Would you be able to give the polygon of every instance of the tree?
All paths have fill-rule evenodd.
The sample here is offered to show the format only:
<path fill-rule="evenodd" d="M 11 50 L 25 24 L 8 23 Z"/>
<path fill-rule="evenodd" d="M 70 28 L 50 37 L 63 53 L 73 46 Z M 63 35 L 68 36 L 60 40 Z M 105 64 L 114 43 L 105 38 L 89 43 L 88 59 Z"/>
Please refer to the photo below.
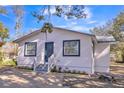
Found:
<path fill-rule="evenodd" d="M 34 11 L 30 14 L 34 15 L 32 16 L 36 18 L 38 23 L 39 23 L 44 20 L 45 21 L 42 28 L 41 27 L 41 32 L 45 32 L 46 34 L 46 40 L 47 38 L 47 33 L 51 33 L 52 31 L 53 25 L 51 21 L 52 14 L 54 16 L 62 17 L 66 17 L 68 19 L 78 18 L 76 19 L 86 18 L 87 17 L 87 13 L 86 15 L 84 11 L 84 6 L 82 5 L 77 5 L 69 6 L 65 5 L 67 6 L 63 5 L 64 6 L 60 5 L 62 6 L 59 5 L 55 6 L 51 6 L 47 5 L 49 6 L 44 6 L 40 11 L 42 12 L 36 11 Z M 55 10 L 55 12 L 53 13 L 51 13 L 51 9 L 54 8 Z M 45 15 L 45 11 L 47 10 L 48 16 Z"/>
<path fill-rule="evenodd" d="M 12 6 L 13 12 L 15 14 L 16 20 L 15 26 L 16 34 L 16 38 L 20 36 L 21 34 L 20 30 L 22 26 L 23 22 L 23 17 L 24 13 L 23 6 L 15 5 L 16 6 Z"/>
<path fill-rule="evenodd" d="M 0 46 L 5 42 L 5 38 L 6 40 L 9 36 L 9 32 L 8 29 L 4 26 L 2 22 L 0 22 L 0 39 L 1 43 Z"/>
<path fill-rule="evenodd" d="M 121 60 L 120 59 L 118 60 L 124 62 L 124 11 L 123 11 L 121 12 L 120 13 L 113 21 L 113 31 L 110 31 L 110 33 L 114 36 L 116 40 L 120 41 L 120 42 L 116 44 L 116 45 L 112 47 L 113 52 L 116 52 L 117 56 L 121 55 L 120 56 Z"/>
<path fill-rule="evenodd" d="M 60 17 L 67 16 L 68 19 L 78 18 L 76 19 L 85 18 L 87 17 L 87 15 L 84 11 L 84 6 L 82 5 L 74 5 L 70 6 L 55 6 L 56 11 L 55 14 L 56 16 Z"/>
<path fill-rule="evenodd" d="M 95 35 L 101 36 L 105 35 L 106 36 L 112 35 L 113 34 L 109 32 L 113 31 L 113 21 L 108 21 L 106 24 L 101 26 L 95 27 L 92 29 L 90 29 L 90 32 Z"/>
<path fill-rule="evenodd" d="M 7 13 L 6 9 L 2 6 L 0 6 L 0 14 L 7 14 Z"/>
<path fill-rule="evenodd" d="M 121 61 L 124 62 L 124 12 L 120 12 L 119 16 L 118 14 L 116 18 L 112 19 L 113 20 L 106 23 L 106 24 L 100 27 L 96 27 L 91 30 L 91 34 L 92 33 L 96 35 L 103 35 L 101 36 L 106 35 L 112 35 L 115 39 L 115 40 L 120 42 L 115 45 L 111 46 L 111 52 L 112 52 L 116 55 L 117 61 Z"/>
<path fill-rule="evenodd" d="M 45 20 L 50 21 L 51 15 L 57 16 L 60 17 L 65 17 L 65 16 L 69 19 L 78 18 L 76 19 L 85 18 L 87 17 L 87 15 L 84 11 L 84 6 L 82 5 L 74 5 L 70 6 L 64 5 L 59 6 L 61 5 L 53 6 L 47 5 L 49 6 L 43 6 L 43 8 L 39 11 L 41 12 L 37 11 L 34 11 L 31 13 L 38 21 L 39 22 L 43 20 Z M 45 17 L 45 13 L 47 10 L 48 14 L 48 18 Z M 51 13 L 51 9 L 55 9 L 55 12 L 53 13 Z"/>
<path fill-rule="evenodd" d="M 120 13 L 113 21 L 113 31 L 110 31 L 111 34 L 119 41 L 124 41 L 124 12 L 123 11 L 121 12 Z"/>
<path fill-rule="evenodd" d="M 8 36 L 8 29 L 4 27 L 3 23 L 1 21 L 0 23 L 0 43 L 1 41 L 0 46 L 1 46 L 5 40 L 7 37 L 8 39 L 9 34 Z M 2 6 L 0 6 L 0 14 L 7 14 L 7 13 L 6 9 Z"/>
<path fill-rule="evenodd" d="M 8 33 L 8 29 L 4 27 L 3 23 L 1 21 L 0 23 L 0 62 L 3 58 L 3 53 L 1 48 L 4 43 L 6 38 L 8 38 L 9 34 Z M 0 14 L 7 14 L 7 12 L 5 8 L 1 6 L 0 7 Z"/>

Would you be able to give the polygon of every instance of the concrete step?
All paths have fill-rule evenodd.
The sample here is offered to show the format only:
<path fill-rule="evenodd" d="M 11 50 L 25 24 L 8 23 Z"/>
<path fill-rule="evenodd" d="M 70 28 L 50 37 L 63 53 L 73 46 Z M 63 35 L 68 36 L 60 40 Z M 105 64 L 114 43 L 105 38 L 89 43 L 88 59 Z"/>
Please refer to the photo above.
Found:
<path fill-rule="evenodd" d="M 35 69 L 35 71 L 40 72 L 47 72 L 48 65 L 46 64 L 42 64 L 38 65 Z"/>

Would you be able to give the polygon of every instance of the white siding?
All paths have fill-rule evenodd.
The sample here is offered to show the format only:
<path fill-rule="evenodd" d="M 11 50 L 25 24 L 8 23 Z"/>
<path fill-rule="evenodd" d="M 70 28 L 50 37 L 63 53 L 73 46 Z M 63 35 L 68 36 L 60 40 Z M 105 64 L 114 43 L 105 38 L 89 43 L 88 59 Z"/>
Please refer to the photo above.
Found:
<path fill-rule="evenodd" d="M 96 45 L 95 54 L 95 71 L 98 72 L 109 72 L 110 60 L 109 53 L 110 55 L 110 44 L 108 43 L 99 43 Z"/>
<path fill-rule="evenodd" d="M 67 69 L 67 68 L 73 70 L 78 70 L 88 72 L 86 73 L 91 73 L 92 71 L 92 65 L 93 59 L 92 46 L 91 37 L 87 35 L 84 35 L 79 33 L 71 32 L 63 30 L 61 30 L 53 29 L 55 30 L 51 33 L 47 35 L 47 42 L 54 42 L 54 54 L 57 61 L 57 65 Z M 34 36 L 26 39 L 19 43 L 20 48 L 19 57 L 18 55 L 19 60 L 18 61 L 18 65 L 24 65 L 31 66 L 33 63 L 34 57 L 24 57 L 24 43 L 27 42 L 38 42 L 37 51 L 37 57 L 38 61 L 37 62 L 43 63 L 44 61 L 44 42 L 46 41 L 45 34 L 41 33 L 39 34 Z M 80 39 L 80 56 L 70 56 L 72 57 L 63 56 L 63 40 L 75 40 Z"/>
<path fill-rule="evenodd" d="M 38 62 L 43 63 L 44 61 L 44 55 L 43 57 L 44 53 L 44 42 L 45 42 L 43 34 L 39 34 L 37 35 L 36 35 L 32 37 L 26 39 L 20 42 L 19 41 L 19 46 L 18 61 L 18 66 L 27 66 L 31 67 L 34 61 L 35 58 Z M 37 51 L 36 55 L 38 56 L 35 57 L 26 57 L 24 56 L 24 52 L 25 42 L 37 42 Z"/>
<path fill-rule="evenodd" d="M 77 70 L 84 71 L 90 73 L 92 72 L 92 64 L 93 60 L 92 55 L 93 55 L 92 50 L 92 46 L 91 37 L 86 35 L 81 34 L 73 32 L 66 31 L 56 30 L 53 33 L 49 34 L 48 35 L 48 41 L 54 41 L 55 44 L 54 53 L 57 59 L 57 65 L 63 67 L 63 68 L 67 68 L 71 70 Z M 80 56 L 63 56 L 63 40 L 78 40 L 76 39 L 80 39 Z"/>

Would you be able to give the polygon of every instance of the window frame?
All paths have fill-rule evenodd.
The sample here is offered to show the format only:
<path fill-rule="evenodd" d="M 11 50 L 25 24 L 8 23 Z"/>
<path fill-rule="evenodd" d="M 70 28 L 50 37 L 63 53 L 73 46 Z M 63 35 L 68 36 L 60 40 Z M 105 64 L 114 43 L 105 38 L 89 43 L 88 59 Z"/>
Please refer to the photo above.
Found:
<path fill-rule="evenodd" d="M 24 56 L 27 57 L 35 57 L 37 52 L 37 42 L 25 42 L 24 51 Z M 27 48 L 26 49 L 27 44 L 35 44 L 35 54 L 33 55 L 26 54 Z"/>
<path fill-rule="evenodd" d="M 63 56 L 80 56 L 80 40 L 63 40 Z M 64 54 L 64 43 L 67 42 L 73 42 L 71 41 L 75 41 L 79 42 L 78 45 L 78 54 L 76 55 L 68 55 Z"/>

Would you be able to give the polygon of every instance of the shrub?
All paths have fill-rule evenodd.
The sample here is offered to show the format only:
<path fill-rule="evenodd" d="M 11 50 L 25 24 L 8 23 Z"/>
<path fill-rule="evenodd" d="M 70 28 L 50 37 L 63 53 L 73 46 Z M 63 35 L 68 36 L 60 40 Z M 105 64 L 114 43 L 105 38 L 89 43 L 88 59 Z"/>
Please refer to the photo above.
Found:
<path fill-rule="evenodd" d="M 28 70 L 33 70 L 33 68 L 25 66 L 19 66 L 16 68 Z"/>
<path fill-rule="evenodd" d="M 51 70 L 51 72 L 56 72 L 57 71 L 57 67 L 55 65 Z"/>
<path fill-rule="evenodd" d="M 71 73 L 71 70 L 66 71 L 69 73 Z"/>
<path fill-rule="evenodd" d="M 73 70 L 72 73 L 75 74 L 76 74 L 76 70 Z"/>
<path fill-rule="evenodd" d="M 63 73 L 67 73 L 67 71 L 65 70 L 63 70 Z"/>
<path fill-rule="evenodd" d="M 2 61 L 1 60 L 0 65 L 5 66 L 16 66 L 17 64 L 17 62 L 12 60 L 13 59 L 7 59 Z"/>
<path fill-rule="evenodd" d="M 87 75 L 89 74 L 85 72 L 81 72 L 82 73 L 80 74 Z"/>
<path fill-rule="evenodd" d="M 58 72 L 62 73 L 61 72 L 62 68 L 60 66 L 58 69 Z"/>
<path fill-rule="evenodd" d="M 77 71 L 78 74 L 81 74 L 81 71 Z"/>

